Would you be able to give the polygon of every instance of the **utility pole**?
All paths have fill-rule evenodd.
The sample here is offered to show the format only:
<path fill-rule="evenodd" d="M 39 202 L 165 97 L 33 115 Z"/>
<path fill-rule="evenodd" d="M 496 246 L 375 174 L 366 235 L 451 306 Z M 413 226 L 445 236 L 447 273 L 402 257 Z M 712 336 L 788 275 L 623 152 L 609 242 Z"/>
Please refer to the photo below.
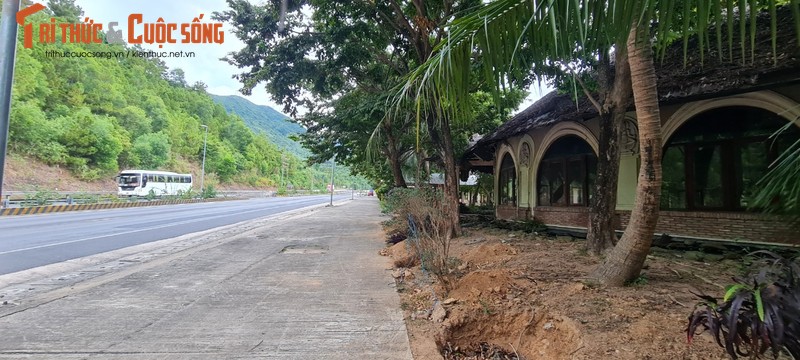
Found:
<path fill-rule="evenodd" d="M 333 206 L 333 198 L 335 186 L 334 180 L 335 168 L 335 154 L 332 161 L 331 181 L 331 187 L 330 202 L 330 206 Z"/>
<path fill-rule="evenodd" d="M 2 7 L 2 13 L 0 13 L 0 198 L 2 198 L 2 190 L 6 150 L 7 150 L 10 116 L 11 96 L 14 72 L 14 65 L 16 52 L 17 32 L 18 26 L 16 22 L 16 15 L 19 11 L 20 7 L 20 0 L 3 0 Z"/>
<path fill-rule="evenodd" d="M 204 175 L 205 171 L 204 170 L 205 166 L 206 154 L 206 149 L 208 130 L 208 126 L 206 125 L 201 125 L 201 127 L 205 129 L 204 141 L 203 152 L 202 164 L 201 177 L 201 190 L 200 188 L 201 194 L 201 199 L 203 196 L 203 194 L 205 190 L 204 187 Z"/>
<path fill-rule="evenodd" d="M 282 188 L 284 187 L 284 182 L 285 162 L 285 155 L 282 151 L 281 153 L 281 156 L 280 181 L 279 187 Z"/>

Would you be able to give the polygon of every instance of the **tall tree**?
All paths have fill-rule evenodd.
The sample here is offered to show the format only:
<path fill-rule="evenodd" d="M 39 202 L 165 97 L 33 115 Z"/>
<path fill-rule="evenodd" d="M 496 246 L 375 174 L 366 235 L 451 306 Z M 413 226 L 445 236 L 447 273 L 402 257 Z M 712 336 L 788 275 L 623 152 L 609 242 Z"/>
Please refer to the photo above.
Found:
<path fill-rule="evenodd" d="M 657 223 L 660 203 L 662 172 L 661 157 L 662 153 L 661 118 L 656 86 L 657 84 L 648 27 L 649 20 L 634 22 L 627 44 L 627 47 L 639 133 L 640 165 L 634 206 L 628 226 L 619 242 L 599 267 L 592 273 L 592 277 L 607 284 L 619 286 L 639 275 L 650 248 Z"/>
<path fill-rule="evenodd" d="M 82 8 L 75 3 L 75 0 L 48 0 L 48 8 L 52 11 L 55 16 L 65 18 L 71 21 L 77 21 L 84 13 Z"/>
<path fill-rule="evenodd" d="M 57 40 L 53 43 L 42 43 L 30 49 L 19 47 L 11 113 L 9 147 L 12 152 L 69 169 L 77 176 L 86 180 L 108 178 L 122 167 L 140 166 L 185 172 L 198 167 L 203 155 L 204 130 L 200 125 L 207 125 L 210 150 L 207 157 L 208 172 L 215 173 L 210 179 L 235 181 L 261 187 L 275 186 L 279 180 L 278 163 L 282 157 L 277 147 L 260 134 L 255 134 L 239 117 L 228 114 L 205 93 L 203 83 L 187 86 L 182 71 L 171 71 L 158 59 L 138 58 L 62 58 L 47 56 L 48 51 L 102 52 L 123 52 L 130 47 L 116 44 L 63 43 Z M 322 176 L 330 171 L 306 166 L 296 155 L 286 154 L 288 180 L 298 188 L 311 187 L 309 172 Z M 43 11 L 29 17 L 27 21 L 33 23 L 50 23 L 51 14 Z M 54 9 L 62 17 L 72 1 L 60 1 L 64 7 Z"/>
<path fill-rule="evenodd" d="M 386 113 L 385 109 L 386 99 L 385 94 L 376 94 L 361 90 L 354 90 L 331 102 L 329 107 L 331 111 L 316 111 L 299 119 L 308 131 L 300 136 L 303 145 L 312 151 L 311 163 L 322 163 L 335 156 L 338 162 L 351 167 L 360 173 L 377 175 L 376 181 L 390 181 L 393 187 L 407 187 L 402 168 L 403 162 L 413 150 L 413 144 L 409 135 L 411 123 L 407 121 L 385 121 Z M 386 160 L 391 174 L 388 178 L 383 178 L 382 173 L 371 171 L 377 161 L 371 161 L 370 154 L 364 151 L 368 146 L 375 127 L 380 126 L 381 145 L 376 156 Z"/>
<path fill-rule="evenodd" d="M 316 113 L 329 114 L 335 100 L 357 90 L 375 93 L 385 97 L 391 93 L 390 89 L 410 70 L 429 59 L 437 45 L 446 41 L 444 25 L 458 14 L 481 2 L 477 0 L 430 2 L 415 0 L 392 0 L 379 2 L 318 0 L 291 2 L 287 4 L 283 25 L 279 27 L 280 7 L 278 1 L 269 2 L 264 6 L 254 6 L 243 0 L 227 0 L 231 10 L 215 14 L 215 19 L 232 23 L 236 29 L 235 34 L 245 42 L 245 48 L 228 56 L 229 62 L 246 70 L 235 77 L 244 84 L 242 91 L 248 94 L 256 85 L 263 84 L 275 100 L 283 104 L 286 111 L 295 116 L 299 107 L 308 107 L 311 121 Z M 452 129 L 453 121 L 466 121 L 443 110 L 443 104 L 429 93 L 420 93 L 417 100 L 426 103 L 419 119 L 409 116 L 416 105 L 407 102 L 391 113 L 385 113 L 384 122 L 374 125 L 384 135 L 411 117 L 427 137 L 433 149 L 427 159 L 435 163 L 445 174 L 446 210 L 455 232 L 458 228 L 458 169 Z M 396 185 L 403 185 L 396 156 L 392 155 L 391 162 Z M 385 136 L 381 145 L 390 155 L 397 146 L 388 143 L 393 137 Z M 328 141 L 328 147 L 343 141 Z M 320 105 L 329 108 L 317 110 Z"/>
<path fill-rule="evenodd" d="M 706 51 L 709 23 L 717 23 L 717 44 L 722 54 L 723 40 L 720 29 L 727 23 L 729 49 L 733 49 L 733 24 L 735 20 L 733 1 L 724 2 L 727 16 L 723 17 L 723 2 L 714 0 L 656 1 L 586 1 L 556 0 L 541 3 L 513 0 L 496 0 L 449 24 L 448 42 L 443 43 L 434 57 L 412 73 L 407 86 L 437 93 L 437 98 L 453 107 L 459 107 L 464 96 L 464 87 L 474 45 L 483 56 L 486 79 L 502 87 L 505 80 L 526 71 L 541 72 L 553 63 L 585 62 L 594 59 L 599 50 L 613 48 L 619 51 L 629 51 L 629 58 L 639 131 L 642 164 L 632 219 L 621 241 L 595 274 L 600 281 L 617 286 L 639 274 L 651 242 L 658 215 L 660 184 L 660 122 L 650 42 L 644 40 L 654 36 L 661 47 L 676 37 L 676 32 L 682 34 L 685 45 L 694 33 L 700 41 L 699 51 Z M 755 23 L 755 10 L 762 6 L 770 9 L 773 39 L 776 27 L 775 6 L 777 0 L 754 1 L 738 3 L 741 49 L 745 53 L 747 37 L 744 16 L 750 8 L 750 22 Z M 792 2 L 796 27 L 800 33 L 800 4 Z M 518 49 L 529 49 L 528 56 L 519 56 Z M 755 30 L 751 25 L 750 38 L 754 44 Z"/>

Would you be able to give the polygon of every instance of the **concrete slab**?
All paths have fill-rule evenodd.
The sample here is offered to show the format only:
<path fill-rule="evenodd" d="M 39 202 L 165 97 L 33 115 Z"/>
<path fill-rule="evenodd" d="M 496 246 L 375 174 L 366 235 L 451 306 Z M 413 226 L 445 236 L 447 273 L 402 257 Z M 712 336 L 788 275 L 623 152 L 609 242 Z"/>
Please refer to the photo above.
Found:
<path fill-rule="evenodd" d="M 79 279 L 62 287 L 49 287 L 37 292 L 4 292 L 18 297 L 0 308 L 0 358 L 107 359 L 412 359 L 404 322 L 386 259 L 376 254 L 383 247 L 378 206 L 375 198 L 361 198 L 333 207 L 320 208 L 283 219 L 229 228 L 221 232 L 209 232 L 189 241 L 191 246 L 168 244 L 161 249 L 147 249 L 149 256 L 127 255 L 135 260 L 94 277 L 54 274 L 48 279 L 30 279 L 30 283 L 14 285 L 17 290 L 35 283 L 48 284 L 58 283 L 58 279 Z M 165 253 L 163 248 L 175 248 L 177 252 Z"/>

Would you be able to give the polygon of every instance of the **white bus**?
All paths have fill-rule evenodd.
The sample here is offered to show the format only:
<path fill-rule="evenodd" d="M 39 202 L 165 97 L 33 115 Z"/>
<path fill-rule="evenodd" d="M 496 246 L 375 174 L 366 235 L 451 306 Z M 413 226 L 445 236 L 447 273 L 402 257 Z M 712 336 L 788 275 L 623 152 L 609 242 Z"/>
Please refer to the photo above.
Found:
<path fill-rule="evenodd" d="M 188 192 L 192 187 L 192 174 L 180 174 L 172 172 L 145 170 L 122 170 L 117 177 L 118 191 L 118 196 L 147 196 L 152 192 L 155 196 L 178 195 Z"/>

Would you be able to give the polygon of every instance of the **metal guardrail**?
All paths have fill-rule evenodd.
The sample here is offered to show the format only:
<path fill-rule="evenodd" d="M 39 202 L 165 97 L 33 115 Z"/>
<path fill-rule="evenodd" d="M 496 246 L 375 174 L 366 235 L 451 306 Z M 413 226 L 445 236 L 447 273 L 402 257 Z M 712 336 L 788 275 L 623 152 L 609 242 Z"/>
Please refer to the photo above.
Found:
<path fill-rule="evenodd" d="M 87 192 L 67 191 L 51 192 L 51 194 L 57 194 L 61 197 L 54 199 L 47 199 L 41 200 L 32 198 L 35 192 L 10 191 L 5 193 L 3 198 L 0 202 L 0 209 L 5 208 L 14 208 L 43 206 L 66 205 L 99 204 L 153 201 L 149 199 L 142 198 L 116 197 L 116 192 Z M 250 190 L 217 190 L 217 197 L 222 198 L 259 198 L 274 197 L 278 196 L 278 191 Z M 281 196 L 295 196 L 324 195 L 331 194 L 327 191 L 317 191 L 300 190 L 296 191 L 292 191 Z M 335 194 L 350 194 L 352 190 L 343 189 L 334 191 Z M 170 199 L 174 197 L 164 197 Z"/>

